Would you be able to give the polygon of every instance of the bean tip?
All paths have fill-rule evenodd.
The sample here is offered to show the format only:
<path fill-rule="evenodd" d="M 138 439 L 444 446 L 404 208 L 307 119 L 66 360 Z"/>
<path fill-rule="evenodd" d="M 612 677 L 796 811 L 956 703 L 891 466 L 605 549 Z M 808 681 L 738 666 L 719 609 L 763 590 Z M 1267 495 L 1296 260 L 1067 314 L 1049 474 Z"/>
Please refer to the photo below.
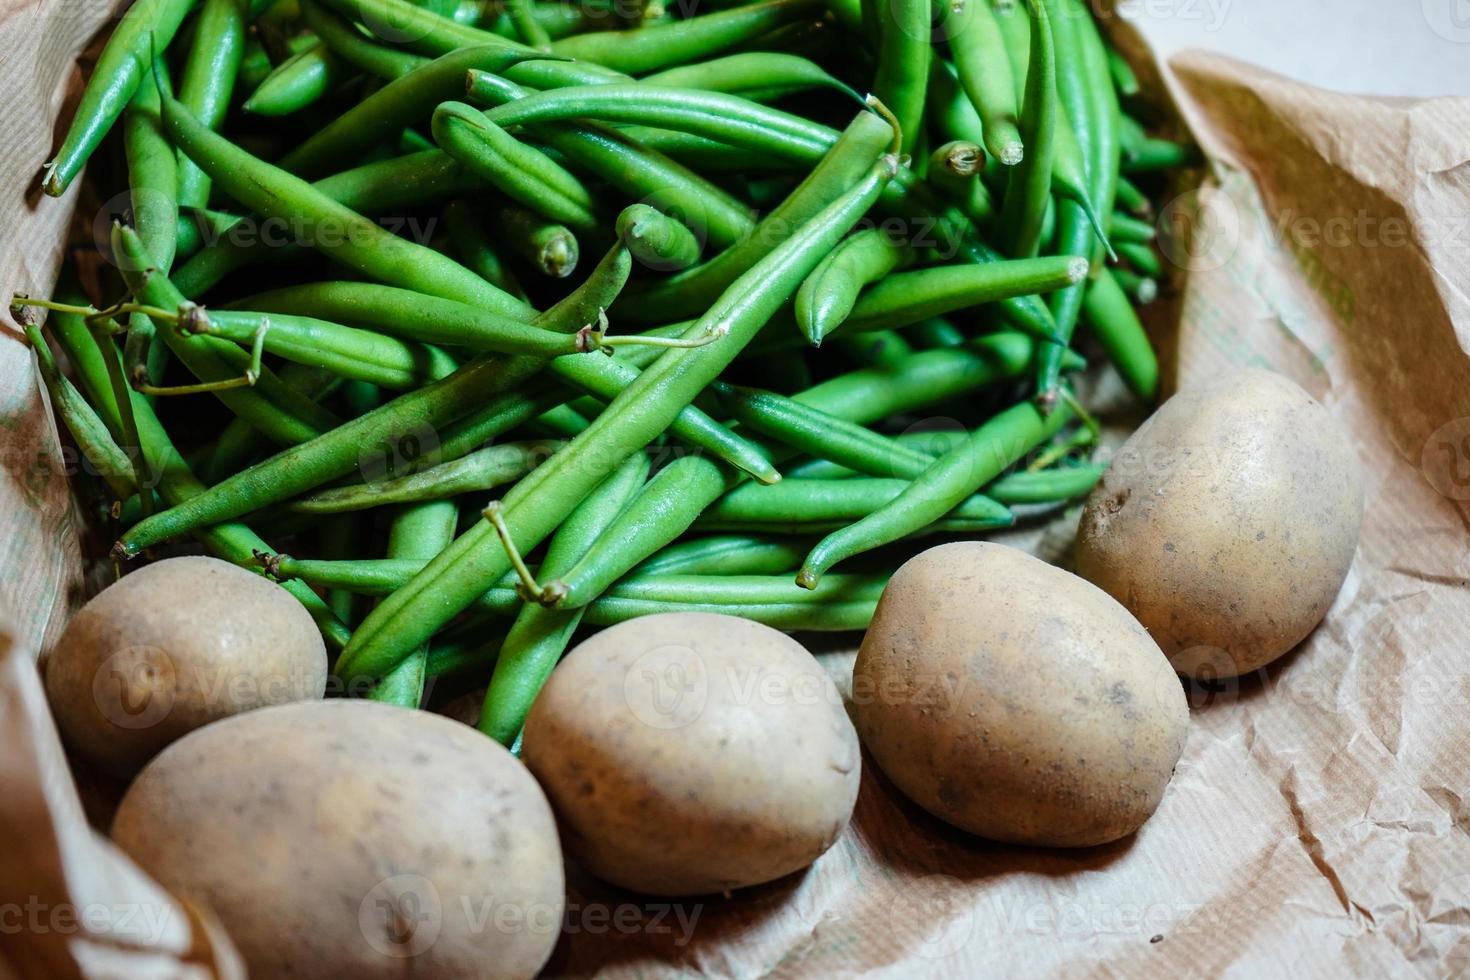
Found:
<path fill-rule="evenodd" d="M 1016 166 L 1023 162 L 1025 155 L 1024 145 L 1019 142 L 1011 142 L 1002 147 L 999 156 L 1000 162 L 1006 166 Z"/>
<path fill-rule="evenodd" d="M 1081 282 L 1087 278 L 1090 268 L 1090 262 L 1085 258 L 1079 257 L 1075 257 L 1068 263 L 1067 270 L 1067 275 L 1069 279 L 1073 284 Z"/>

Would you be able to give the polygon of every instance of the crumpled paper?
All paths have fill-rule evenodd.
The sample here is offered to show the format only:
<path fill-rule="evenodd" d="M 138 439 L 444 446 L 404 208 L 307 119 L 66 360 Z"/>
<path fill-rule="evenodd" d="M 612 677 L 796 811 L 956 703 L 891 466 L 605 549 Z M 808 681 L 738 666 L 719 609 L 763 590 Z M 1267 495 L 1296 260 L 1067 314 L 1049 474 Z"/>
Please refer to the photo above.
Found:
<path fill-rule="evenodd" d="M 560 976 L 1220 976 L 1470 976 L 1470 650 L 1470 548 L 1470 141 L 1470 99 L 1375 99 L 1322 92 L 1224 58 L 1189 52 L 1157 67 L 1133 33 L 1109 25 L 1167 111 L 1194 134 L 1210 160 L 1203 181 L 1184 186 L 1159 214 L 1172 280 L 1147 315 L 1170 389 L 1212 377 L 1227 365 L 1264 364 L 1291 377 L 1320 399 L 1352 435 L 1366 478 L 1367 509 L 1360 549 L 1336 606 L 1305 644 L 1257 676 L 1213 687 L 1193 686 L 1190 741 L 1158 813 L 1131 839 L 1084 852 L 1015 848 L 968 837 L 910 805 L 868 764 L 852 826 L 809 871 L 728 898 L 673 902 L 630 895 L 572 873 L 564 933 L 547 973 Z M 16 610 L 16 642 L 0 659 L 0 790 L 0 916 L 28 892 L 54 903 L 169 901 L 85 827 L 25 651 L 53 636 L 83 590 L 73 502 L 29 354 L 9 329 L 0 341 L 0 419 L 7 464 L 0 476 L 0 512 L 9 516 L 0 593 Z M 69 202 L 34 201 L 30 179 L 46 154 L 64 90 L 60 71 L 106 11 L 46 4 L 0 14 L 0 32 L 42 42 L 7 46 L 24 71 L 0 73 L 0 99 L 16 119 L 0 189 L 18 220 L 1 229 L 0 270 L 8 288 L 44 291 L 53 278 Z M 138 957 L 99 964 L 97 950 L 138 952 L 125 937 L 0 930 L 0 976 L 175 976 L 236 975 L 228 945 L 196 915 L 179 915 L 179 928 L 156 942 L 158 972 Z M 1065 564 L 1070 529 L 1063 521 L 1021 542 Z M 845 682 L 853 654 L 840 648 L 818 650 L 837 680 Z"/>

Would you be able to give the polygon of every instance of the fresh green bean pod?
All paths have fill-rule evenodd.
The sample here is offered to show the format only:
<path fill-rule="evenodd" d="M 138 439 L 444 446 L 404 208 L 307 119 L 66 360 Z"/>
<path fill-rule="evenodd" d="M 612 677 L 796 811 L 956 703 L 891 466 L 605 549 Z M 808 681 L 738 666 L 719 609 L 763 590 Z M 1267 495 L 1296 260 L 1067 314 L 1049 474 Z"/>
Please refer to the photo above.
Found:
<path fill-rule="evenodd" d="M 245 111 L 259 116 L 274 117 L 285 116 L 302 110 L 322 99 L 353 75 L 353 68 L 323 44 L 319 43 L 293 55 L 274 69 L 246 99 L 242 107 Z"/>
<path fill-rule="evenodd" d="M 980 118 L 985 148 L 1005 166 L 1016 166 L 1030 149 L 1021 130 L 1021 110 L 1016 97 L 1018 85 L 1004 50 L 1004 39 L 987 0 L 946 0 L 941 6 L 943 27 L 952 52 L 960 83 Z"/>
<path fill-rule="evenodd" d="M 795 316 L 798 329 L 810 344 L 819 347 L 825 336 L 843 323 L 850 314 L 863 288 L 882 279 L 901 265 L 906 259 L 906 251 L 880 228 L 856 232 L 832 251 L 803 283 L 795 298 Z"/>
<path fill-rule="evenodd" d="M 302 0 L 301 9 L 306 25 L 319 42 L 341 62 L 374 77 L 389 80 L 400 77 L 428 63 L 429 59 L 370 41 L 351 23 L 331 9 L 310 0 Z"/>
<path fill-rule="evenodd" d="M 560 442 L 514 442 L 495 445 L 408 475 L 387 480 L 329 488 L 291 502 L 289 509 L 298 513 L 333 514 L 386 506 L 447 499 L 475 491 L 487 490 L 518 480 L 560 447 Z"/>
<path fill-rule="evenodd" d="M 788 24 L 816 16 L 821 8 L 810 0 L 767 0 L 695 17 L 658 23 L 635 30 L 599 32 L 577 35 L 553 43 L 550 50 L 556 55 L 593 63 L 628 74 L 646 74 L 716 55 Z"/>
<path fill-rule="evenodd" d="M 1082 312 L 1094 335 L 1129 388 L 1144 401 L 1152 403 L 1158 395 L 1159 367 L 1156 355 L 1128 295 L 1109 270 L 1105 269 L 1087 287 Z"/>
<path fill-rule="evenodd" d="M 1023 471 L 1007 474 L 989 485 L 985 490 L 987 495 L 999 502 L 1008 505 L 1049 504 L 1078 498 L 1087 495 L 1101 478 L 1107 467 L 1098 465 L 1071 466 L 1033 472 Z"/>
<path fill-rule="evenodd" d="M 748 483 L 731 490 L 707 509 L 695 523 L 695 527 L 717 528 L 825 525 L 855 521 L 879 510 L 894 500 L 910 486 L 911 480 L 861 477 L 835 480 L 785 480 L 771 488 Z M 1005 506 L 980 493 L 963 500 L 941 518 L 985 523 L 996 528 L 1012 526 L 1014 518 Z"/>
<path fill-rule="evenodd" d="M 670 272 L 687 268 L 697 262 L 701 251 L 700 241 L 688 227 L 646 204 L 635 204 L 621 211 L 616 223 L 617 234 L 636 260 L 649 269 L 660 272 Z"/>
<path fill-rule="evenodd" d="M 509 746 L 519 734 L 531 706 L 583 617 L 583 609 L 558 610 L 527 603 L 519 612 L 504 641 L 484 699 L 477 727 L 484 733 Z M 567 519 L 551 537 L 540 573 L 543 577 L 559 574 L 586 554 L 647 479 L 649 464 L 646 454 L 635 453 L 612 473 Z"/>
<path fill-rule="evenodd" d="M 134 96 L 152 60 L 150 51 L 166 49 L 196 0 L 155 0 L 149 3 L 136 3 L 126 11 L 104 46 L 76 108 L 73 118 L 55 155 L 44 167 L 42 187 L 47 196 L 59 197 L 63 194 Z"/>
<path fill-rule="evenodd" d="M 263 349 L 294 363 L 324 368 L 336 374 L 394 390 L 414 389 L 452 374 L 459 364 L 442 349 L 308 316 L 216 309 L 206 312 L 201 307 L 191 307 L 182 314 L 179 327 L 188 333 L 219 337 L 248 346 L 264 328 Z"/>
<path fill-rule="evenodd" d="M 949 511 L 1015 463 L 1021 456 L 1056 433 L 1072 414 L 1063 404 L 1045 416 L 1033 403 L 1023 403 L 1003 412 L 974 431 L 967 442 L 934 463 L 889 503 L 853 524 L 824 538 L 809 554 L 797 577 L 798 584 L 808 588 L 816 584 L 827 570 L 838 562 L 897 540 L 942 519 Z"/>
<path fill-rule="evenodd" d="M 667 87 L 679 87 L 742 95 L 754 99 L 756 94 L 774 89 L 787 94 L 830 87 L 860 102 L 862 97 L 811 59 L 788 53 L 769 51 L 746 51 L 644 75 L 639 81 L 645 84 Z"/>
<path fill-rule="evenodd" d="M 504 261 L 478 217 L 475 207 L 465 199 L 455 199 L 446 206 L 443 213 L 445 227 L 454 252 L 462 264 L 507 293 L 524 299 L 524 291 Z"/>
<path fill-rule="evenodd" d="M 432 131 L 437 144 L 471 171 L 521 205 L 583 234 L 595 234 L 601 226 L 592 196 L 581 181 L 539 150 L 516 139 L 473 107 L 460 102 L 444 101 L 432 112 Z"/>
<path fill-rule="evenodd" d="M 635 576 L 650 575 L 776 575 L 798 567 L 808 548 L 801 540 L 743 535 L 713 535 L 682 541 L 664 548 L 637 566 L 631 574 Z"/>
<path fill-rule="evenodd" d="M 453 540 L 458 518 L 458 507 L 451 501 L 429 501 L 405 506 L 396 514 L 390 527 L 387 553 L 390 558 L 429 560 Z M 409 708 L 418 708 L 424 700 L 428 652 L 427 643 L 415 651 L 376 685 L 368 695 L 370 699 Z"/>
<path fill-rule="evenodd" d="M 893 274 L 873 285 L 860 296 L 851 313 L 840 326 L 849 333 L 898 328 L 956 311 L 1014 296 L 1048 293 L 1086 280 L 1088 269 L 1086 260 L 1068 256 L 1053 256 L 1042 258 L 1017 259 L 980 265 L 960 265 L 940 266 Z"/>
<path fill-rule="evenodd" d="M 205 127 L 218 130 L 228 110 L 243 54 L 248 5 L 247 0 L 202 0 L 193 28 L 193 39 L 178 86 L 177 98 Z M 186 154 L 180 153 L 178 163 L 178 200 L 182 206 L 201 207 L 208 203 L 211 179 Z"/>

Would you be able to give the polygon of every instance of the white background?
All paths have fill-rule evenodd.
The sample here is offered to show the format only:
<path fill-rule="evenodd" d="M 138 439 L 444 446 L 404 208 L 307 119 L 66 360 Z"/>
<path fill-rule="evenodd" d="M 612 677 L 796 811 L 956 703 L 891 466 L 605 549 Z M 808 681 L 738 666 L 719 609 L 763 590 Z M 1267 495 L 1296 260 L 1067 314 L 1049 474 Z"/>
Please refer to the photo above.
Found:
<path fill-rule="evenodd" d="M 1117 0 L 1118 11 L 1135 24 L 1163 57 L 1180 48 L 1195 47 L 1221 52 L 1318 86 L 1352 93 L 1411 96 L 1470 95 L 1470 0 Z"/>

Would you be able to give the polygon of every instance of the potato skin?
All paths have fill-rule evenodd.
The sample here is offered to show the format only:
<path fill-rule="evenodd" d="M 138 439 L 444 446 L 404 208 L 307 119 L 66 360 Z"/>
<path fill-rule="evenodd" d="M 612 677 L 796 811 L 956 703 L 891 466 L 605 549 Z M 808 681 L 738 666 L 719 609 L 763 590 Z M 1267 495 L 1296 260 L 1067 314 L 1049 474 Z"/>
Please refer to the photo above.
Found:
<path fill-rule="evenodd" d="M 1087 503 L 1077 536 L 1078 572 L 1118 599 L 1142 622 L 1181 674 L 1205 680 L 1238 676 L 1262 668 L 1300 643 L 1325 616 L 1349 571 L 1357 545 L 1363 510 L 1362 477 L 1349 440 L 1326 410 L 1293 382 L 1268 370 L 1248 369 L 1231 373 L 1212 384 L 1176 394 L 1127 441 Z"/>
<path fill-rule="evenodd" d="M 563 865 L 551 810 L 529 773 L 501 746 L 472 729 L 436 715 L 372 702 L 334 700 L 273 707 L 218 722 L 177 741 L 145 768 L 123 799 L 112 829 L 113 838 L 140 866 L 173 892 L 212 909 L 244 956 L 252 977 L 353 978 L 529 978 L 545 964 L 560 933 L 564 903 Z"/>
<path fill-rule="evenodd" d="M 932 548 L 905 563 L 888 582 L 853 667 L 853 712 L 859 735 L 879 767 L 899 789 L 932 814 L 971 833 L 1008 843 L 1076 847 L 1106 843 L 1133 833 L 1157 808 L 1187 738 L 1188 712 L 1181 686 L 1155 644 L 1119 604 L 1088 583 L 1016 549 L 991 543 L 961 542 Z"/>
<path fill-rule="evenodd" d="M 192 556 L 162 560 L 129 574 L 94 597 L 74 617 L 44 662 L 45 684 L 51 709 L 68 744 L 86 759 L 118 775 L 130 775 L 172 741 L 209 722 L 266 705 L 322 698 L 327 678 L 326 652 L 320 633 L 302 605 L 278 585 L 252 572 L 213 558 Z"/>
<path fill-rule="evenodd" d="M 807 866 L 832 845 L 851 816 L 860 780 L 858 741 L 833 683 L 808 651 L 783 633 L 737 617 L 676 612 L 645 617 L 603 630 L 578 646 L 555 671 L 529 714 L 523 740 L 523 758 L 546 790 L 559 819 L 568 852 L 592 873 L 615 884 L 655 895 L 691 895 L 717 892 L 772 880 Z"/>

